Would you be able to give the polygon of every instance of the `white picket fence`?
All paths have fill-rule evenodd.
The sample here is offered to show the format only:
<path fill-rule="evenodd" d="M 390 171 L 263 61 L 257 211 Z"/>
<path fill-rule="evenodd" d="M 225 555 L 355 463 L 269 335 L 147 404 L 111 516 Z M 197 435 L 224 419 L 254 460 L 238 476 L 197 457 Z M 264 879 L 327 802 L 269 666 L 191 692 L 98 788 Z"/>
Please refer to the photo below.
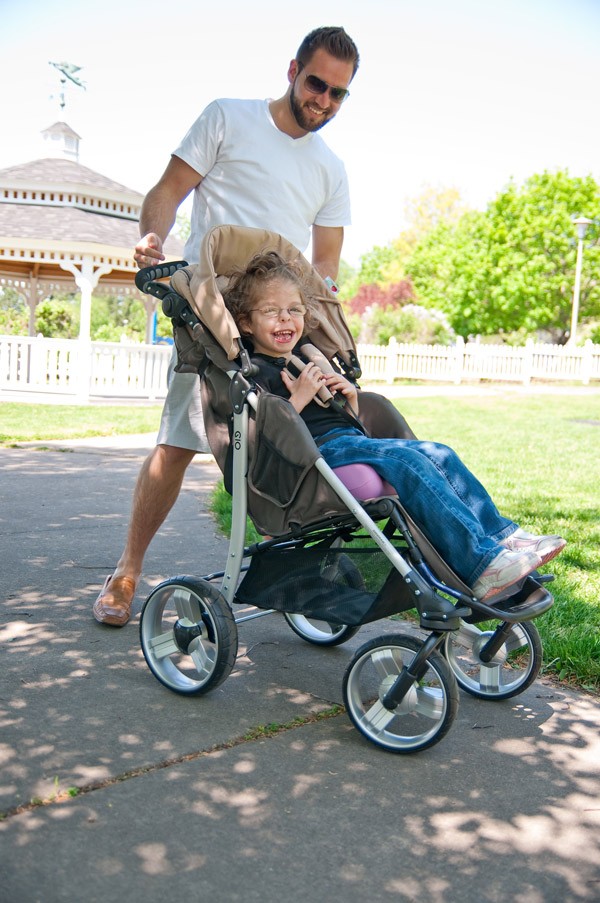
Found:
<path fill-rule="evenodd" d="M 171 353 L 171 346 L 63 340 L 0 335 L 0 391 L 56 394 L 83 402 L 91 398 L 133 398 L 159 400 L 165 397 L 167 371 Z M 359 345 L 357 349 L 363 372 L 362 382 L 392 383 L 397 380 L 412 380 L 459 384 L 476 381 L 507 381 L 528 385 L 532 380 L 576 382 L 585 385 L 600 379 L 600 346 L 590 342 L 576 347 L 529 342 L 519 347 L 458 341 L 451 346 L 404 344 L 392 339 L 387 346 Z"/>
<path fill-rule="evenodd" d="M 171 347 L 166 345 L 133 344 L 35 338 L 20 336 L 0 336 L 0 390 L 56 394 L 85 401 L 91 398 L 136 398 L 152 400 L 163 399 L 166 394 L 168 364 L 171 356 Z"/>
<path fill-rule="evenodd" d="M 485 380 L 516 382 L 527 386 L 532 380 L 552 381 L 557 380 L 577 382 L 586 385 L 595 380 L 600 380 L 600 346 L 588 341 L 582 346 L 544 344 L 528 340 L 525 345 L 516 347 L 464 341 L 460 336 L 451 346 L 401 343 L 392 338 L 387 346 L 359 344 L 358 352 L 365 379 L 391 383 L 399 379 L 460 383 Z"/>

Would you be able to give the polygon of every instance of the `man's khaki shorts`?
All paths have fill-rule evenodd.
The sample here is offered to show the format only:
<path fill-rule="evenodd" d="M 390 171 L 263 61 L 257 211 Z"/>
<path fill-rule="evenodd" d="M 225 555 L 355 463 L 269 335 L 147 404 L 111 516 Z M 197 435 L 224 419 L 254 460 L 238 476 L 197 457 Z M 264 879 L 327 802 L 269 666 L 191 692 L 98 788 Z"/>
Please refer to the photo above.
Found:
<path fill-rule="evenodd" d="M 163 410 L 157 439 L 157 443 L 192 450 L 199 453 L 211 453 L 207 440 L 202 413 L 199 375 L 192 373 L 176 373 L 173 368 L 177 360 L 174 354 L 169 366 L 168 383 L 168 390 Z"/>

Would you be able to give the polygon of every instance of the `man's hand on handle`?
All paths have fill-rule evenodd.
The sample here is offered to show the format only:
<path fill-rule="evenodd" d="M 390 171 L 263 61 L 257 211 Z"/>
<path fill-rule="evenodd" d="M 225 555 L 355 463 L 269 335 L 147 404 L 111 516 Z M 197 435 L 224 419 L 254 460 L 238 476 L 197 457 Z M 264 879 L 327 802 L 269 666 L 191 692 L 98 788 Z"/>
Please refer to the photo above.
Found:
<path fill-rule="evenodd" d="M 139 243 L 135 246 L 134 259 L 140 269 L 146 267 L 156 265 L 165 260 L 165 256 L 162 252 L 163 243 L 160 237 L 156 233 L 150 232 L 140 239 Z"/>

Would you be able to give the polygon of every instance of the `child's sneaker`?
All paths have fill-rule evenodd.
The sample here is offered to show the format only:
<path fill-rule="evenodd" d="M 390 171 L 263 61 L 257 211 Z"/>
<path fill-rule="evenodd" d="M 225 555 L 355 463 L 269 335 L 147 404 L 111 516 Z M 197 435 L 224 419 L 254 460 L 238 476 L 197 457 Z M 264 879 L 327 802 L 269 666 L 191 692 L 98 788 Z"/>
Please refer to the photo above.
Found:
<path fill-rule="evenodd" d="M 533 551 L 513 551 L 505 549 L 494 558 L 475 583 L 473 587 L 473 595 L 481 601 L 486 601 L 532 573 L 541 563 L 540 555 Z"/>
<path fill-rule="evenodd" d="M 515 532 L 501 542 L 500 544 L 511 551 L 532 551 L 538 554 L 541 560 L 540 566 L 545 564 L 551 560 L 563 550 L 567 543 L 563 538 L 557 535 L 535 535 L 518 528 Z"/>

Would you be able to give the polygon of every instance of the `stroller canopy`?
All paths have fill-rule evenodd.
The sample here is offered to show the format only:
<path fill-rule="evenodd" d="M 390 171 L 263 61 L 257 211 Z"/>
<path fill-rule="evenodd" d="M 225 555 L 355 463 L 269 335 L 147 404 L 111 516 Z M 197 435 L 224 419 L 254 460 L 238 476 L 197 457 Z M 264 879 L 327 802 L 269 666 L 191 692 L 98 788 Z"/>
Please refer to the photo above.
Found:
<path fill-rule="evenodd" d="M 224 286 L 223 278 L 245 267 L 256 254 L 274 250 L 287 261 L 293 261 L 299 267 L 306 284 L 308 293 L 318 301 L 316 316 L 318 323 L 307 335 L 307 339 L 324 353 L 329 359 L 338 354 L 347 364 L 356 353 L 355 343 L 345 321 L 339 300 L 330 292 L 322 278 L 295 246 L 276 233 L 265 230 L 226 225 L 214 228 L 205 237 L 201 246 L 199 264 L 176 271 L 171 280 L 172 287 L 189 302 L 190 306 L 224 351 L 229 361 L 235 360 L 239 353 L 239 331 L 224 302 L 221 290 Z"/>

